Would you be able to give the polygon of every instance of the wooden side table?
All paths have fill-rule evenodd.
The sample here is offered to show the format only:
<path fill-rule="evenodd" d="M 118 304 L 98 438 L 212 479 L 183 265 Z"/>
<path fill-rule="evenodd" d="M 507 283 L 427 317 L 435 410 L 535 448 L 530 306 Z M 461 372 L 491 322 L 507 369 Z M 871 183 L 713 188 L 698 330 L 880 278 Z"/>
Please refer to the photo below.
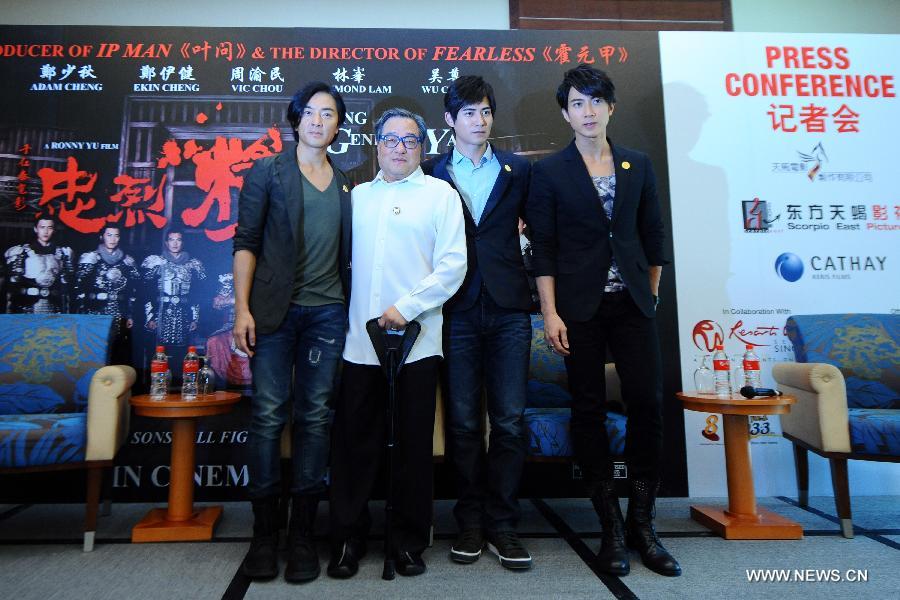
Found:
<path fill-rule="evenodd" d="M 797 523 L 765 509 L 758 508 L 756 503 L 749 447 L 749 415 L 785 414 L 796 401 L 793 396 L 761 397 L 748 399 L 736 393 L 729 397 L 719 397 L 713 394 L 702 394 L 698 392 L 678 392 L 677 396 L 682 402 L 685 409 L 702 412 L 722 414 L 724 423 L 724 439 L 728 494 L 728 509 L 700 506 L 691 506 L 691 515 L 693 519 L 727 539 L 770 539 L 774 540 L 803 539 L 802 527 Z"/>
<path fill-rule="evenodd" d="M 171 466 L 168 503 L 168 507 L 152 509 L 132 530 L 132 542 L 207 541 L 212 539 L 213 529 L 222 512 L 222 506 L 211 506 L 195 510 L 193 506 L 193 479 L 195 462 L 196 418 L 227 413 L 242 398 L 240 393 L 219 391 L 214 394 L 199 396 L 194 400 L 182 400 L 179 394 L 170 394 L 161 400 L 151 400 L 149 395 L 133 396 L 130 401 L 137 415 L 155 418 L 167 418 L 172 420 Z"/>

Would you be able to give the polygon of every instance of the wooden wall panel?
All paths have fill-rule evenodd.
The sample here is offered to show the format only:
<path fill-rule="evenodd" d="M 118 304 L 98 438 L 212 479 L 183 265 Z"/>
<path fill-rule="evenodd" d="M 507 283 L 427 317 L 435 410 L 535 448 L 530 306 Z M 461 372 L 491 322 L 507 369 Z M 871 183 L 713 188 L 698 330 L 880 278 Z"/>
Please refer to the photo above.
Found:
<path fill-rule="evenodd" d="M 510 0 L 510 29 L 580 29 L 641 30 L 693 30 L 732 31 L 731 0 Z"/>

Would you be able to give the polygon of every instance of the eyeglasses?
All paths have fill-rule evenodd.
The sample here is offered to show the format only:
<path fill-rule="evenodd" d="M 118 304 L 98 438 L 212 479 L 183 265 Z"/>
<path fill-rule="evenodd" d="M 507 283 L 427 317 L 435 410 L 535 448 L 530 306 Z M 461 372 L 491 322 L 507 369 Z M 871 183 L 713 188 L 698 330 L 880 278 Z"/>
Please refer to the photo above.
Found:
<path fill-rule="evenodd" d="M 420 140 L 417 136 L 409 135 L 401 138 L 395 135 L 382 135 L 378 140 L 383 143 L 386 148 L 395 148 L 402 142 L 406 149 L 412 150 L 418 147 Z"/>

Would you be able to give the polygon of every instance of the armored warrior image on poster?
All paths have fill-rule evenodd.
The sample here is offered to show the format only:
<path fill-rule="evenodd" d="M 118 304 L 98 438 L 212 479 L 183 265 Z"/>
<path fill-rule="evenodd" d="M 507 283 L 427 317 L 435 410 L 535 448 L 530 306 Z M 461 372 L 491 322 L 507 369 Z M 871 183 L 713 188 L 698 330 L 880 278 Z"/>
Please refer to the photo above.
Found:
<path fill-rule="evenodd" d="M 107 225 L 101 230 L 100 243 L 96 250 L 85 252 L 79 259 L 76 274 L 76 290 L 75 299 L 77 312 L 87 314 L 105 314 L 113 317 L 114 352 L 128 350 L 130 334 L 133 325 L 137 286 L 140 276 L 135 260 L 120 248 L 120 228 L 115 225 Z"/>
<path fill-rule="evenodd" d="M 197 281 L 206 279 L 205 271 L 201 262 L 183 250 L 183 235 L 181 231 L 169 230 L 165 237 L 165 247 L 161 255 L 150 255 L 142 262 L 143 278 L 147 281 L 156 281 L 158 294 L 154 301 L 150 299 L 145 305 L 145 329 L 156 332 L 157 343 L 168 346 L 184 346 L 189 344 L 191 333 L 197 330 L 200 313 L 200 305 L 192 291 Z"/>
<path fill-rule="evenodd" d="M 64 313 L 69 311 L 69 286 L 73 272 L 73 256 L 71 248 L 57 245 L 51 241 L 55 230 L 55 223 L 53 219 L 45 216 L 38 219 L 34 227 L 35 241 L 10 247 L 4 254 L 3 269 L 3 289 L 2 300 L 4 311 L 11 313 L 32 313 L 37 314 Z"/>
<path fill-rule="evenodd" d="M 222 326 L 209 335 L 206 344 L 206 354 L 210 365 L 219 380 L 224 381 L 230 385 L 249 386 L 252 380 L 249 356 L 237 348 L 233 335 L 235 315 L 234 277 L 232 273 L 218 274 L 218 287 L 216 295 L 211 302 L 214 310 L 221 313 L 222 319 Z"/>

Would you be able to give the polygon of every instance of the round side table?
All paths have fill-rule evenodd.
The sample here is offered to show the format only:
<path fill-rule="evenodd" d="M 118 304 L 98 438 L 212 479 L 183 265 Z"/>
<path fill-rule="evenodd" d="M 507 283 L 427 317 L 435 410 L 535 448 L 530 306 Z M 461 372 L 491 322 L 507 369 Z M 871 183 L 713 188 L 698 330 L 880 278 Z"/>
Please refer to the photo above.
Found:
<path fill-rule="evenodd" d="M 676 393 L 685 409 L 701 412 L 722 414 L 724 423 L 724 439 L 728 495 L 728 509 L 691 505 L 691 515 L 693 519 L 727 539 L 767 539 L 774 540 L 803 539 L 802 527 L 797 523 L 770 511 L 757 507 L 755 495 L 749 446 L 749 415 L 786 414 L 797 399 L 788 395 L 748 399 L 738 394 L 725 397 L 691 391 Z"/>
<path fill-rule="evenodd" d="M 137 415 L 154 418 L 172 419 L 171 466 L 168 502 L 167 508 L 152 509 L 132 530 L 132 542 L 208 541 L 212 539 L 213 529 L 222 512 L 222 506 L 210 506 L 195 510 L 193 504 L 193 479 L 195 462 L 196 418 L 228 413 L 241 398 L 241 393 L 219 391 L 212 394 L 199 396 L 194 400 L 183 400 L 178 394 L 170 394 L 161 400 L 153 400 L 147 395 L 133 396 L 130 401 Z"/>

